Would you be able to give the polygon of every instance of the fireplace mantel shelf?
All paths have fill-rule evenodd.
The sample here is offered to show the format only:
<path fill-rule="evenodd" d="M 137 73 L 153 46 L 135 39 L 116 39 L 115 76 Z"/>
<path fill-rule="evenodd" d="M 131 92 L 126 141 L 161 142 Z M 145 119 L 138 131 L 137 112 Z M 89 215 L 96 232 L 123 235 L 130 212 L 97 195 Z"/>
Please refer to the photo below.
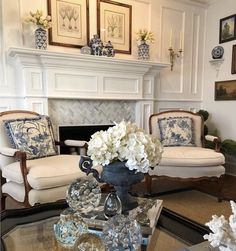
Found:
<path fill-rule="evenodd" d="M 38 64 L 42 66 L 54 66 L 66 68 L 72 67 L 77 68 L 77 67 L 82 68 L 93 69 L 99 69 L 102 71 L 112 70 L 113 71 L 121 71 L 121 67 L 124 72 L 131 72 L 133 71 L 137 73 L 144 74 L 150 71 L 159 71 L 163 68 L 167 67 L 171 64 L 167 63 L 148 61 L 143 61 L 132 59 L 126 59 L 97 56 L 71 53 L 59 52 L 47 50 L 39 50 L 30 48 L 18 47 L 10 47 L 8 50 L 8 56 L 13 59 L 18 59 L 21 65 L 28 66 Z"/>

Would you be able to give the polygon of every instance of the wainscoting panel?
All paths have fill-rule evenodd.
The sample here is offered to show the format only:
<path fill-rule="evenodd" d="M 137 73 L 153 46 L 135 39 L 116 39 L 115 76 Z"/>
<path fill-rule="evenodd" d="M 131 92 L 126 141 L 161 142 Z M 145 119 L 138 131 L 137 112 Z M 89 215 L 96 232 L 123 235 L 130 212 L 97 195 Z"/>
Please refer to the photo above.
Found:
<path fill-rule="evenodd" d="M 161 76 L 155 92 L 156 100 L 161 102 L 197 102 L 201 102 L 203 79 L 203 69 L 204 57 L 203 53 L 204 49 L 205 21 L 205 12 L 204 8 L 197 6 L 186 5 L 182 3 L 183 1 L 167 0 L 169 1 L 161 0 L 160 1 L 161 38 L 160 53 L 162 58 L 170 61 L 170 54 L 169 50 L 170 46 L 173 48 L 175 53 L 179 53 L 179 49 L 183 49 L 182 55 L 175 56 L 172 72 L 169 66 L 161 71 Z M 172 107 L 171 103 L 168 105 Z"/>
<path fill-rule="evenodd" d="M 198 14 L 194 13 L 192 19 L 194 20 L 192 21 L 193 25 L 193 31 L 192 38 L 193 36 L 192 47 L 192 62 L 191 77 L 190 86 L 191 94 L 197 94 L 197 89 L 198 85 L 199 77 L 200 76 L 198 71 L 199 63 L 199 42 L 200 24 L 200 17 Z"/>
<path fill-rule="evenodd" d="M 184 32 L 183 34 L 184 29 L 185 13 L 183 10 L 165 6 L 162 6 L 161 16 L 161 20 L 162 26 L 161 25 L 162 32 L 161 30 L 162 38 L 162 51 L 163 57 L 169 60 L 169 48 L 172 47 L 176 53 L 180 48 L 180 39 L 184 37 Z M 178 94 L 183 94 L 183 79 L 182 74 L 183 68 L 182 58 L 178 58 L 176 57 L 174 64 L 172 72 L 169 67 L 163 70 L 161 76 L 161 82 L 159 90 L 159 95 Z"/>
<path fill-rule="evenodd" d="M 51 83 L 51 87 L 49 90 L 49 95 L 50 95 L 54 96 L 59 94 L 61 97 L 61 93 L 67 93 L 73 96 L 76 94 L 80 94 L 83 95 L 83 93 L 88 93 L 92 92 L 97 93 L 98 91 L 98 83 L 97 76 L 92 76 L 86 75 L 76 74 L 73 72 L 69 73 L 60 73 L 56 72 L 56 73 L 51 72 L 49 73 L 55 75 L 51 78 L 55 80 Z"/>
<path fill-rule="evenodd" d="M 141 87 L 139 79 L 130 77 L 131 78 L 124 78 L 116 77 L 112 76 L 114 77 L 103 77 L 103 93 L 106 94 L 112 94 L 108 96 L 112 96 L 116 94 L 121 95 L 125 95 L 127 94 L 132 96 L 133 97 L 141 98 L 142 94 L 141 91 Z"/>

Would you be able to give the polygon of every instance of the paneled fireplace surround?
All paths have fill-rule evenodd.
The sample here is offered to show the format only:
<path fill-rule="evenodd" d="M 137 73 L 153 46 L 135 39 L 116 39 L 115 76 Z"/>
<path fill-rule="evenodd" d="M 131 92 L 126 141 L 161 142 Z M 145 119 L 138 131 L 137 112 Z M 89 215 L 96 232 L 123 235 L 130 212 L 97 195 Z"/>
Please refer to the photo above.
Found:
<path fill-rule="evenodd" d="M 26 48 L 17 48 L 13 47 L 8 50 L 9 60 L 15 71 L 16 81 L 15 89 L 19 94 L 19 98 L 22 108 L 35 111 L 41 114 L 47 114 L 51 117 L 56 135 L 58 135 L 58 126 L 63 125 L 110 124 L 114 121 L 119 122 L 123 119 L 135 122 L 141 127 L 147 130 L 148 126 L 148 118 L 153 111 L 154 103 L 156 99 L 155 94 L 155 87 L 160 79 L 159 72 L 170 64 L 166 63 L 102 57 L 97 56 L 48 51 L 44 51 Z"/>

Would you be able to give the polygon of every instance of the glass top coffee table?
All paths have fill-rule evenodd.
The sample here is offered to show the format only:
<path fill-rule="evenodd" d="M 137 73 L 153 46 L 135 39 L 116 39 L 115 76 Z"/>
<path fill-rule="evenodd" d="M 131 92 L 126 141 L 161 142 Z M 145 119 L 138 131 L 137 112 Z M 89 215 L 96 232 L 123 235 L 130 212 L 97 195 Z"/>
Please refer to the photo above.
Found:
<path fill-rule="evenodd" d="M 47 204 L 39 205 L 31 208 L 11 210 L 6 210 L 1 213 L 1 251 L 8 251 L 21 250 L 28 251 L 58 251 L 68 250 L 58 244 L 54 236 L 53 226 L 58 220 L 61 212 L 68 207 L 67 202 L 58 202 Z M 137 216 L 137 221 L 140 223 L 142 231 L 142 250 L 145 250 L 152 241 L 152 236 L 162 209 L 162 200 L 138 198 L 139 205 L 141 208 L 141 212 Z M 91 212 L 82 216 L 89 226 L 89 231 L 98 235 L 101 235 L 103 226 L 106 220 L 101 210 Z"/>

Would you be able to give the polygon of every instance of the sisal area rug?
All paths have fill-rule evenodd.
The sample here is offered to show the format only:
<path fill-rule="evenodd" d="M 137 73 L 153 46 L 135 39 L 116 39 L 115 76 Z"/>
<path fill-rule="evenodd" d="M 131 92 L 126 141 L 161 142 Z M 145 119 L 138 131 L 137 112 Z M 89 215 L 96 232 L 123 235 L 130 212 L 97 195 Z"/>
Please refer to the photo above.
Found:
<path fill-rule="evenodd" d="M 232 213 L 229 201 L 218 202 L 216 197 L 207 194 L 196 190 L 190 190 L 188 191 L 184 191 L 156 197 L 164 201 L 164 207 L 165 207 L 188 218 L 202 224 L 204 224 L 212 219 L 212 215 L 216 214 L 217 216 L 224 215 L 227 220 Z"/>

